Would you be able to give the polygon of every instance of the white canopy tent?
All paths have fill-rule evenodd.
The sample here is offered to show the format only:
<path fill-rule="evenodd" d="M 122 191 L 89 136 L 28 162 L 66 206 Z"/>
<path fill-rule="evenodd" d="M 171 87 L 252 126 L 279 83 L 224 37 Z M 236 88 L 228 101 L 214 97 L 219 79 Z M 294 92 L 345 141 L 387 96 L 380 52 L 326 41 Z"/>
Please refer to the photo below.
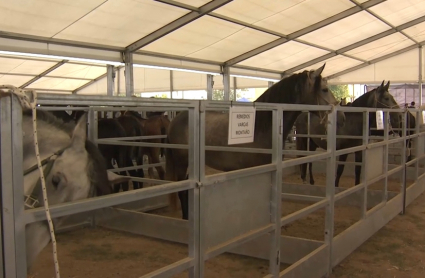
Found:
<path fill-rule="evenodd" d="M 269 81 L 276 81 L 286 75 L 327 64 L 324 74 L 333 83 L 380 83 L 384 79 L 396 83 L 422 83 L 422 46 L 425 42 L 425 1 L 421 0 L 356 0 L 186 0 L 116 0 L 56 1 L 0 0 L 0 83 L 58 93 L 103 94 L 113 91 L 130 95 L 134 93 L 163 91 L 212 89 L 210 81 L 214 80 L 213 89 L 223 89 L 228 93 L 230 88 L 267 87 Z M 109 81 L 115 75 L 114 83 L 108 82 L 107 65 L 109 65 Z"/>

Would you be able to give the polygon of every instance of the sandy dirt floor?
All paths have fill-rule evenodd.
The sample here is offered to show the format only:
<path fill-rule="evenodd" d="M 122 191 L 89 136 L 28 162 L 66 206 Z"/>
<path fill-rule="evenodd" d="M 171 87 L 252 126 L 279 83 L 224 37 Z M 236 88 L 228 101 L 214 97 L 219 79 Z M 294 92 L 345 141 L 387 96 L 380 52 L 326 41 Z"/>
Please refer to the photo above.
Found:
<path fill-rule="evenodd" d="M 138 277 L 184 258 L 187 256 L 187 246 L 101 228 L 85 228 L 57 235 L 61 273 L 63 278 L 79 278 L 86 277 L 95 278 Z M 332 277 L 354 277 L 404 277 L 414 278 L 425 277 L 425 236 L 423 232 L 425 227 L 425 195 L 423 194 L 409 206 L 406 215 L 398 216 L 340 264 L 335 269 Z M 205 277 L 214 278 L 262 277 L 268 273 L 268 261 L 230 254 L 223 254 L 206 262 Z M 319 210 L 282 228 L 282 235 L 293 236 L 317 240 L 323 240 L 325 210 Z M 360 219 L 360 210 L 355 207 L 349 207 L 343 206 L 343 202 L 338 202 L 335 211 L 335 235 L 339 234 Z M 52 258 L 51 245 L 48 245 L 39 256 L 29 275 L 33 278 L 47 278 L 54 277 Z M 282 215 L 286 215 L 307 206 L 309 204 L 283 202 L 282 209 Z M 171 211 L 166 208 L 155 211 L 155 213 L 172 217 L 180 217 L 180 211 Z M 285 182 L 299 183 L 300 179 L 298 173 L 284 178 Z M 353 179 L 349 177 L 342 177 L 341 185 L 349 187 L 353 186 Z M 388 186 L 389 190 L 399 191 L 399 181 L 391 180 Z M 324 184 L 326 177 L 322 174 L 315 174 L 316 184 Z M 370 186 L 374 189 L 383 189 L 382 182 Z M 183 273 L 173 277 L 187 277 L 187 273 Z M 282 270 L 288 265 L 282 265 Z"/>

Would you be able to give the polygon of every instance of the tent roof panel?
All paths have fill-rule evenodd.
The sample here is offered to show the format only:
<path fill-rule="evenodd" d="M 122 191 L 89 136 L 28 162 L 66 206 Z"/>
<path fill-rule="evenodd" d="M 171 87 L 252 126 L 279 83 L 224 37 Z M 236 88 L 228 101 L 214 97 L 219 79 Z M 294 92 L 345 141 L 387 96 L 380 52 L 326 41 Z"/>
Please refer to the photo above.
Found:
<path fill-rule="evenodd" d="M 67 77 L 75 78 L 94 79 L 99 76 L 105 73 L 106 73 L 106 67 L 94 66 L 85 65 L 71 64 L 65 64 L 54 70 L 45 76 L 58 76 L 66 78 Z"/>
<path fill-rule="evenodd" d="M 158 2 L 145 0 L 111 0 L 106 2 L 98 8 L 57 34 L 54 38 L 80 41 L 90 43 L 100 43 L 113 46 L 124 47 L 145 36 L 189 12 L 186 10 Z"/>
<path fill-rule="evenodd" d="M 272 41 L 278 39 L 278 37 L 251 29 L 245 28 L 211 45 L 205 48 L 188 55 L 188 57 L 218 61 L 223 62 L 229 59 L 244 53 L 250 50 L 258 47 L 264 44 Z"/>
<path fill-rule="evenodd" d="M 0 75 L 0 84 L 5 85 L 12 85 L 18 87 L 22 85 L 34 77 L 28 76 L 10 75 Z"/>
<path fill-rule="evenodd" d="M 286 10 L 298 4 L 304 0 L 289 0 L 285 1 L 263 0 L 246 0 L 244 1 L 233 1 L 224 6 L 221 7 L 215 11 L 215 13 L 221 15 L 225 16 L 251 24 L 255 24 L 259 22 Z"/>
<path fill-rule="evenodd" d="M 246 60 L 238 64 L 240 65 L 280 70 L 285 70 L 323 55 L 327 54 L 328 52 L 323 50 L 305 45 L 294 41 L 289 42 L 262 53 Z"/>
<path fill-rule="evenodd" d="M 401 34 L 396 33 L 391 35 L 375 41 L 347 52 L 349 54 L 355 57 L 366 60 L 371 60 L 385 55 L 390 53 L 404 48 L 414 44 L 413 42 Z"/>
<path fill-rule="evenodd" d="M 254 47 L 278 38 L 274 36 L 250 29 L 245 28 L 242 26 L 219 19 L 209 16 L 205 16 L 190 23 L 160 39 L 144 47 L 143 50 L 175 55 L 202 57 L 206 57 L 211 60 L 207 54 L 202 54 L 201 51 L 220 42 L 222 43 L 217 46 L 218 52 L 214 54 L 218 57 L 227 55 L 221 52 L 224 46 L 224 51 L 226 51 L 230 44 L 236 43 L 234 39 L 246 41 L 250 39 L 242 36 L 251 36 L 255 35 L 255 39 L 248 43 L 238 43 L 237 47 L 243 47 L 237 53 L 242 53 Z M 242 30 L 240 34 L 237 33 Z M 196 54 L 197 51 L 201 53 Z"/>
<path fill-rule="evenodd" d="M 386 21 L 395 26 L 400 25 L 409 21 L 415 18 L 425 15 L 425 2 L 422 0 L 402 0 L 404 1 L 396 0 L 388 0 L 380 4 L 370 8 L 370 10 L 379 16 L 384 18 Z"/>
<path fill-rule="evenodd" d="M 425 22 L 421 22 L 423 23 L 418 24 L 404 30 L 403 31 L 408 35 L 417 41 L 421 42 L 425 40 Z"/>
<path fill-rule="evenodd" d="M 341 12 L 354 6 L 349 0 L 326 0 L 326 5 L 323 5 L 323 0 L 307 0 L 309 1 L 304 1 L 281 12 L 255 23 L 255 25 L 285 34 L 289 34 L 316 23 Z"/>
<path fill-rule="evenodd" d="M 59 78 L 43 77 L 28 86 L 27 88 L 45 89 L 52 90 L 67 90 L 71 91 L 76 89 L 89 82 L 91 81 L 74 79 Z"/>
<path fill-rule="evenodd" d="M 374 35 L 389 29 L 390 27 L 378 19 L 368 13 L 363 11 L 346 18 L 300 37 L 300 40 L 306 41 L 318 45 L 332 49 L 338 49 Z"/>
<path fill-rule="evenodd" d="M 29 60 L 9 58 L 0 58 L 0 72 L 6 73 L 27 74 L 33 74 L 37 75 L 51 67 L 57 63 L 55 62 L 50 62 L 33 60 Z"/>
<path fill-rule="evenodd" d="M 361 63 L 361 61 L 356 60 L 348 58 L 344 56 L 339 55 L 321 62 L 315 64 L 306 68 L 297 71 L 297 73 L 301 72 L 305 70 L 310 70 L 320 68 L 325 62 L 326 64 L 325 68 L 322 74 L 322 76 L 328 76 L 346 69 L 352 67 L 353 67 Z"/>
<path fill-rule="evenodd" d="M 0 16 L 2 19 L 0 23 L 0 30 L 6 32 L 10 32 L 48 37 L 52 37 L 56 34 L 94 9 L 103 3 L 105 0 L 76 0 L 72 1 L 62 0 L 51 1 L 47 0 L 30 1 L 24 0 L 16 0 L 12 1 L 0 1 Z"/>

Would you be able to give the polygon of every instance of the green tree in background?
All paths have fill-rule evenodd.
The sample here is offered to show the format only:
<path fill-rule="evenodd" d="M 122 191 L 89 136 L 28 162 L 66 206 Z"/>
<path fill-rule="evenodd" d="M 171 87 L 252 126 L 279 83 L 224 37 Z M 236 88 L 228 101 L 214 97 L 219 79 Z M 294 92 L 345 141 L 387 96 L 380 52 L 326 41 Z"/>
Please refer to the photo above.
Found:
<path fill-rule="evenodd" d="M 329 85 L 329 88 L 334 95 L 337 100 L 339 100 L 343 99 L 350 96 L 349 95 L 348 85 Z"/>
<path fill-rule="evenodd" d="M 216 89 L 214 89 L 212 95 L 212 100 L 224 100 L 224 90 Z M 230 100 L 234 100 L 234 91 L 232 88 L 230 91 L 229 98 Z M 242 93 L 238 92 L 236 94 L 236 99 L 240 99 L 241 98 L 241 94 Z M 247 91 L 244 89 L 240 90 L 243 91 Z"/>

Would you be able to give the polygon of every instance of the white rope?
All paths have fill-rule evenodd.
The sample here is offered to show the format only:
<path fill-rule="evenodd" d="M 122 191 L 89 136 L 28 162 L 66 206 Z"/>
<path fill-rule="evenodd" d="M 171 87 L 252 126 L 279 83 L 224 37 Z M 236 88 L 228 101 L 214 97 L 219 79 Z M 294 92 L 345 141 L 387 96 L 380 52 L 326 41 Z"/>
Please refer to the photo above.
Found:
<path fill-rule="evenodd" d="M 39 152 L 38 141 L 37 130 L 36 115 L 36 111 L 37 95 L 35 91 L 33 91 L 33 101 L 31 102 L 32 116 L 33 120 L 34 142 L 35 151 L 40 177 L 44 202 L 44 206 L 49 228 L 51 238 L 52 242 L 53 252 L 53 256 L 55 268 L 56 278 L 60 278 L 60 274 L 59 265 L 57 254 L 57 248 L 54 228 L 50 213 L 47 194 L 45 180 Z"/>

